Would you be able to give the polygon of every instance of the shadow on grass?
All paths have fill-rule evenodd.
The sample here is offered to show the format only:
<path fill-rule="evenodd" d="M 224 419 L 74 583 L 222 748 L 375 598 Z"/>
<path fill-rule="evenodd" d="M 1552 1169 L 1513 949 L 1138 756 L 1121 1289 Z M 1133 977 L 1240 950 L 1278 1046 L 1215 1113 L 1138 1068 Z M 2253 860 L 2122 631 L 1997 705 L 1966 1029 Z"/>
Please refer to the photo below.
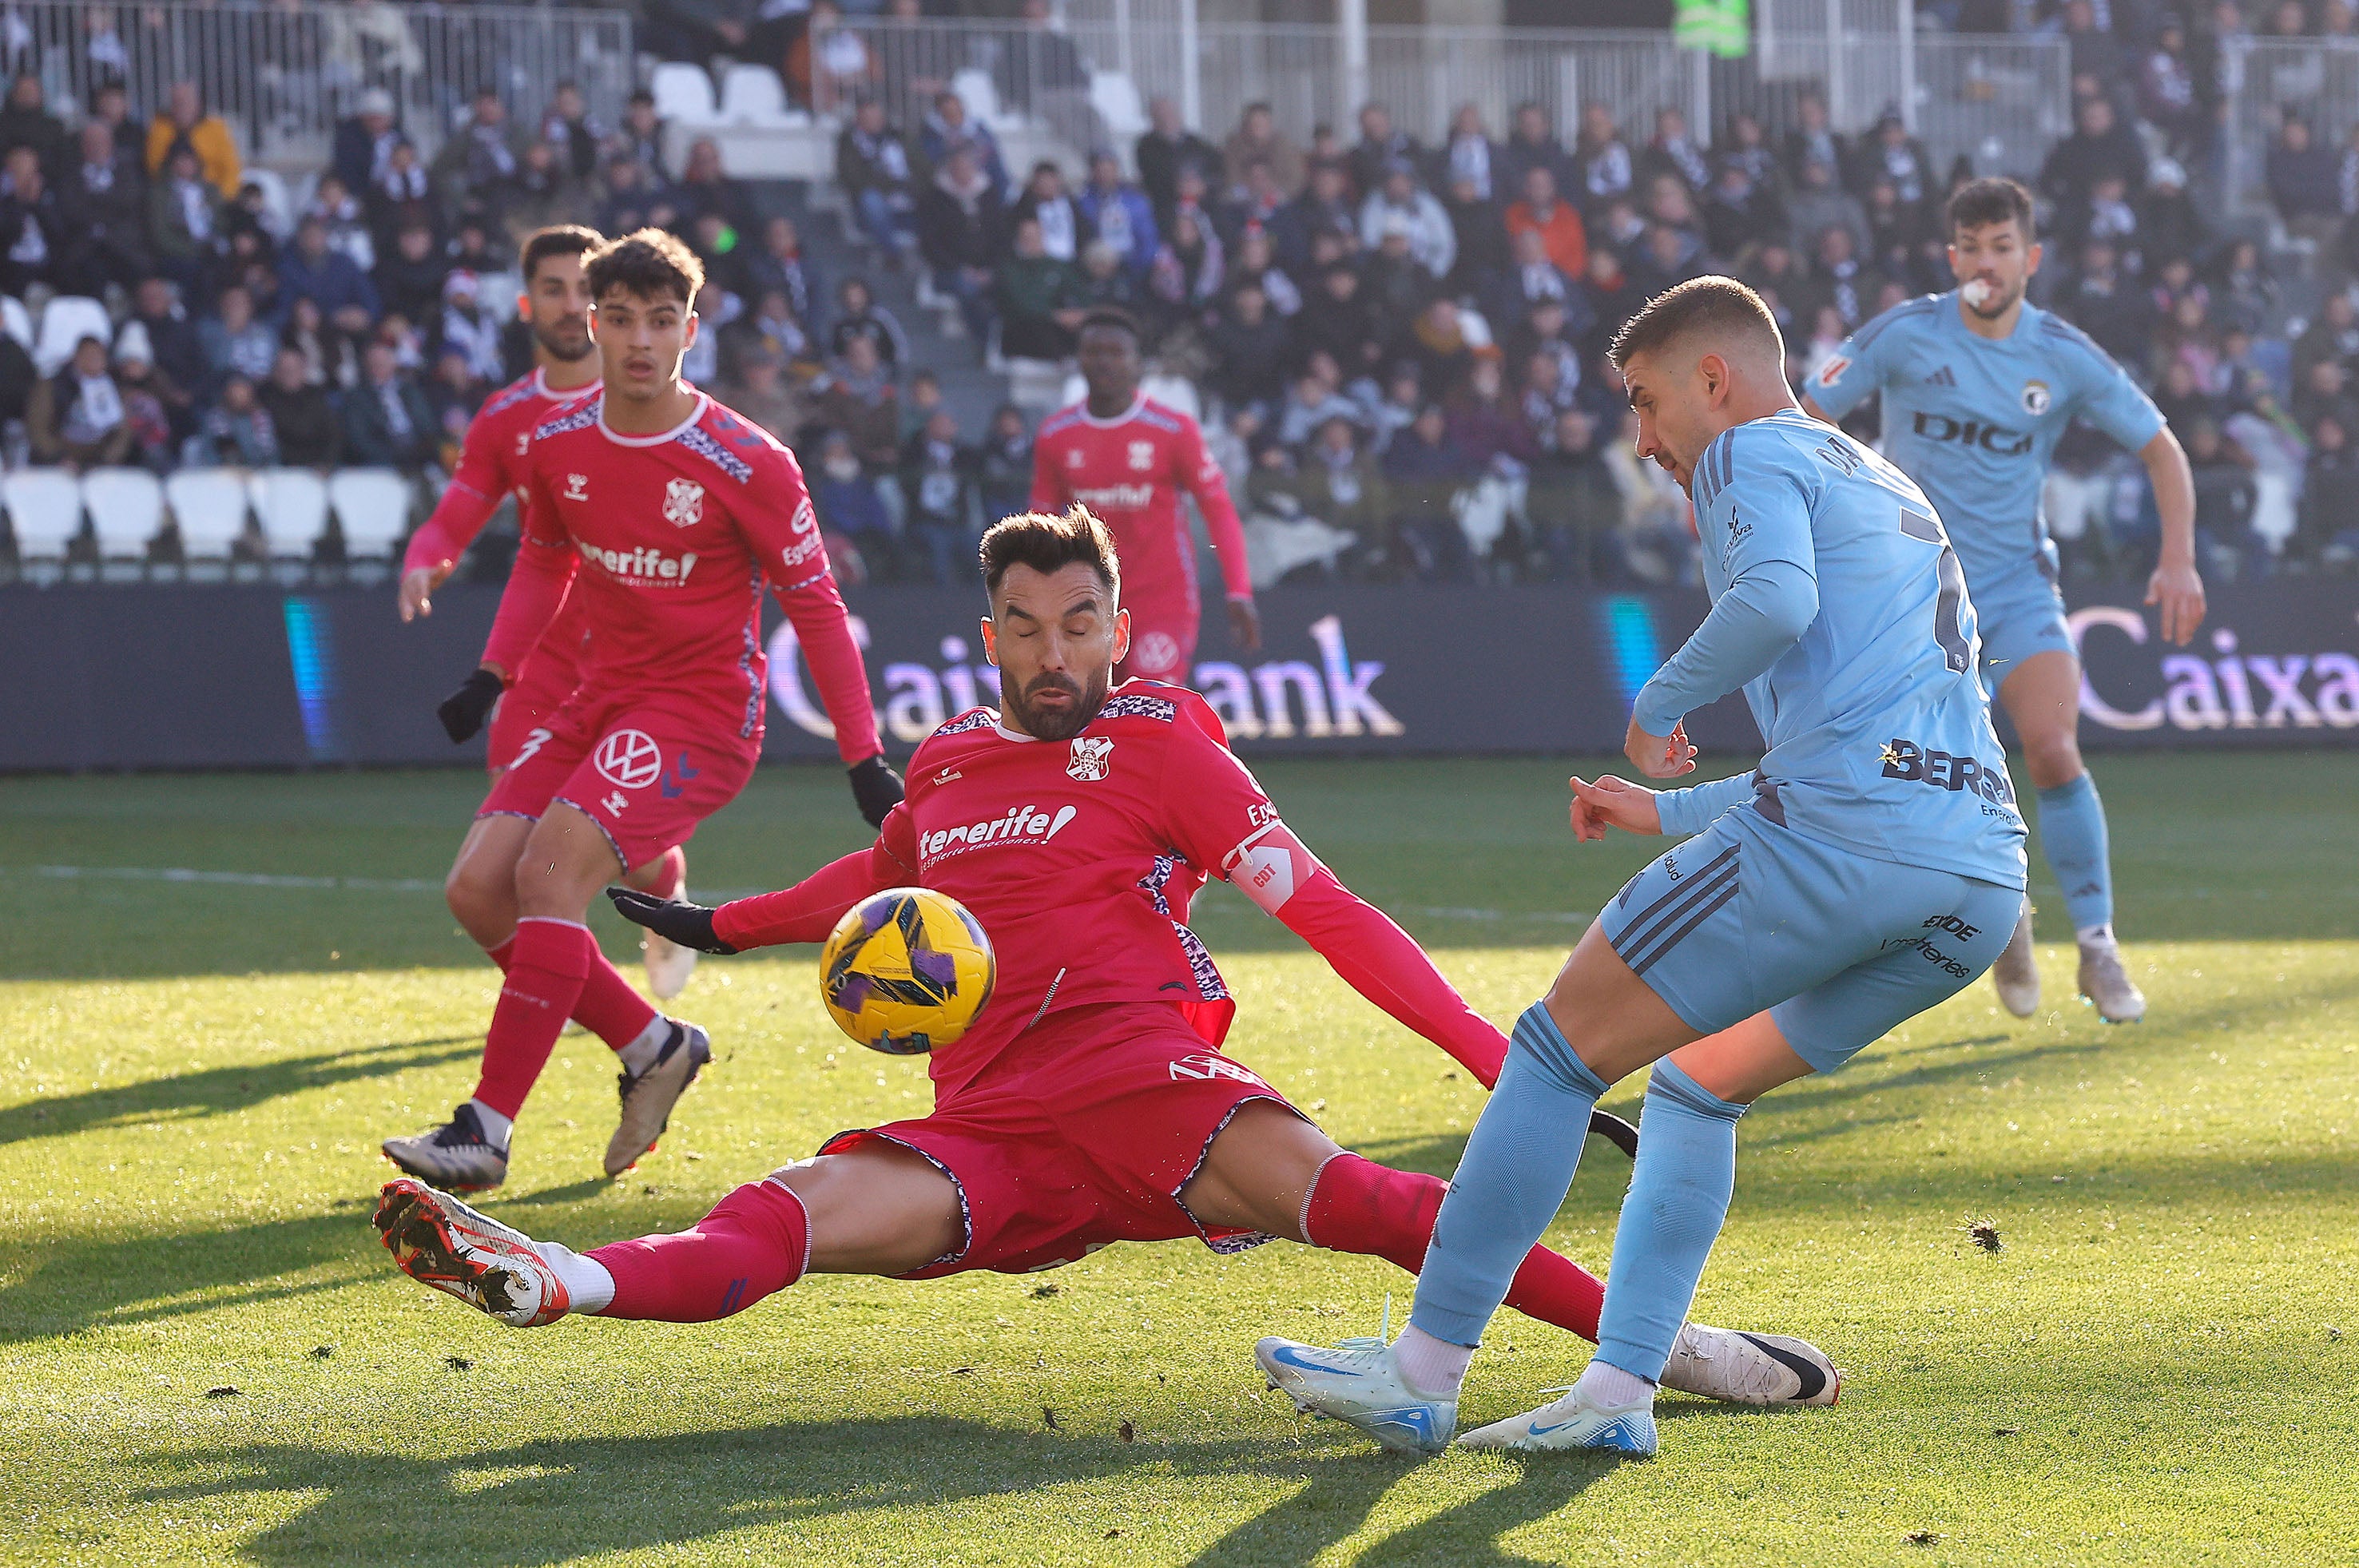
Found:
<path fill-rule="evenodd" d="M 285 1220 L 114 1239 L 41 1244 L 0 1244 L 0 1270 L 15 1279 L 0 1294 L 0 1342 L 19 1342 L 190 1315 L 342 1287 L 363 1273 L 369 1202 L 353 1198 L 331 1213 Z M 335 1262 L 346 1265 L 330 1280 L 289 1279 Z"/>
<path fill-rule="evenodd" d="M 481 1051 L 478 1035 L 391 1042 L 264 1063 L 212 1068 L 109 1088 L 31 1101 L 0 1110 L 0 1145 L 147 1121 L 184 1120 L 240 1111 L 277 1097 L 473 1057 Z"/>
<path fill-rule="evenodd" d="M 1169 1475 L 1210 1498 L 1235 1496 L 1223 1483 L 1308 1483 L 1249 1519 L 1193 1557 L 1197 1568 L 1302 1563 L 1364 1529 L 1386 1492 L 1414 1477 L 1418 1466 L 1398 1457 L 1353 1449 L 1308 1454 L 1283 1439 L 1125 1443 L 1109 1437 L 1019 1432 L 943 1415 L 532 1442 L 428 1459 L 275 1442 L 158 1455 L 150 1462 L 187 1477 L 136 1496 L 140 1505 L 230 1499 L 254 1493 L 306 1493 L 309 1506 L 245 1545 L 245 1555 L 265 1563 L 310 1563 L 366 1553 L 372 1542 L 433 1541 L 437 1556 L 485 1568 L 679 1547 L 751 1525 L 863 1528 L 858 1521 L 975 1499 L 1024 1507 L 1027 1496 L 1152 1471 L 1154 1490 L 1169 1489 Z M 1523 1564 L 1497 1538 L 1559 1510 L 1612 1468 L 1612 1461 L 1577 1456 L 1524 1466 L 1523 1475 L 1375 1544 L 1362 1562 Z M 1130 1554 L 1157 1532 L 1151 1517 L 1067 1497 L 1039 1505 L 1067 1518 L 1103 1506 L 1103 1519 L 1077 1518 L 1065 1562 Z"/>

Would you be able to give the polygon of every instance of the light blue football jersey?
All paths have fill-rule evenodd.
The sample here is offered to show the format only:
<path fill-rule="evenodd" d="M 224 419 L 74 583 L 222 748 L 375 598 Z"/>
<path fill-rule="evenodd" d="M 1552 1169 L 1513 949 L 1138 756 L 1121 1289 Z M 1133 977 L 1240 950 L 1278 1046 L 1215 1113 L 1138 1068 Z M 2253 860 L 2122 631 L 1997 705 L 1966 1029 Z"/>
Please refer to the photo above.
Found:
<path fill-rule="evenodd" d="M 2027 302 L 2009 338 L 1986 340 L 1967 330 L 1955 290 L 1904 301 L 1864 324 L 1805 387 L 1814 403 L 1837 419 L 1881 390 L 1884 455 L 1919 485 L 1948 528 L 1971 585 L 1992 582 L 2010 572 L 2031 568 L 2054 580 L 2056 551 L 2048 536 L 2041 498 L 2049 459 L 2072 419 L 2080 416 L 2135 452 L 2165 427 L 2158 409 L 2117 363 L 2071 323 Z"/>
<path fill-rule="evenodd" d="M 1691 482 L 1707 588 L 1716 602 L 1749 566 L 1783 561 L 1815 579 L 1819 609 L 1800 637 L 1743 690 L 1768 748 L 1760 764 L 1754 808 L 1797 833 L 1887 862 L 1948 871 L 2017 888 L 2025 886 L 2025 828 L 1976 671 L 1979 651 L 1973 605 L 1937 510 L 1908 475 L 1858 442 L 1794 408 L 1726 430 L 1707 448 Z M 1656 681 L 1676 682 L 1682 660 L 1676 657 Z M 1649 713 L 1653 682 L 1639 697 L 1639 713 Z"/>

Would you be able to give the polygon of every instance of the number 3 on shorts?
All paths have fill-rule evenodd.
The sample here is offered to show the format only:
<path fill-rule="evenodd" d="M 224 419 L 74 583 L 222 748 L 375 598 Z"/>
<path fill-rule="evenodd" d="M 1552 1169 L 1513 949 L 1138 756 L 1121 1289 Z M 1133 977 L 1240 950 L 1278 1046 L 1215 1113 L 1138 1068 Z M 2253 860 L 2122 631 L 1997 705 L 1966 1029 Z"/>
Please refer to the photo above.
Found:
<path fill-rule="evenodd" d="M 552 732 L 545 727 L 535 727 L 528 732 L 527 736 L 509 766 L 513 768 L 519 767 L 527 761 L 552 738 Z"/>
<path fill-rule="evenodd" d="M 1934 637 L 1945 655 L 1948 669 L 1954 673 L 1964 673 L 1972 665 L 1972 649 L 1962 626 L 1960 612 L 1966 593 L 1962 567 L 1940 520 L 1906 506 L 1900 509 L 1900 531 L 1913 539 L 1937 544 L 1940 548 L 1937 567 L 1939 590 L 1934 623 Z"/>

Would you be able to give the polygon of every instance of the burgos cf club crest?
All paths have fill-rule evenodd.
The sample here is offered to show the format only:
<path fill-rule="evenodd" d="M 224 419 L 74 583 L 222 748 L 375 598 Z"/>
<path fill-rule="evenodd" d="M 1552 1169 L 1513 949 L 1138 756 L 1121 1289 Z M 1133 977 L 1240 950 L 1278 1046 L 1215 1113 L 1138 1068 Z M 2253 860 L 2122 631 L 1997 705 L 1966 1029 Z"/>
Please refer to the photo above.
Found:
<path fill-rule="evenodd" d="M 1107 736 L 1079 736 L 1071 741 L 1071 752 L 1067 769 L 1069 776 L 1079 781 L 1097 781 L 1106 779 L 1110 772 L 1114 738 Z"/>
<path fill-rule="evenodd" d="M 690 527 L 701 522 L 704 488 L 700 483 L 674 477 L 668 485 L 663 514 L 666 520 L 680 528 Z"/>
<path fill-rule="evenodd" d="M 2026 412 L 2035 417 L 2042 416 L 2048 412 L 2052 403 L 2050 388 L 2045 381 L 2030 380 L 2026 383 L 2021 395 L 2022 407 Z"/>

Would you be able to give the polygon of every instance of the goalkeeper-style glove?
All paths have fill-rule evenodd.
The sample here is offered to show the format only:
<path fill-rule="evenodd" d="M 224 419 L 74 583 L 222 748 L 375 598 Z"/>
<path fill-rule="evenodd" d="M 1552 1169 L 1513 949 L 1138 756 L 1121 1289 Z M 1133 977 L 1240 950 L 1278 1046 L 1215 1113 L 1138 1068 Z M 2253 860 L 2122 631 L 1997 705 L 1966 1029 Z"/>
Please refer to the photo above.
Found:
<path fill-rule="evenodd" d="M 678 944 L 703 953 L 723 955 L 733 954 L 740 951 L 716 935 L 713 923 L 713 909 L 684 901 L 666 899 L 624 887 L 610 887 L 605 892 L 622 917 L 650 930 Z"/>
<path fill-rule="evenodd" d="M 858 810 L 872 827 L 881 828 L 891 809 L 904 800 L 905 792 L 902 780 L 880 753 L 849 768 L 849 777 Z"/>
<path fill-rule="evenodd" d="M 463 743 L 481 730 L 505 687 L 500 676 L 485 667 L 473 670 L 456 691 L 437 707 L 437 715 L 453 744 Z"/>

